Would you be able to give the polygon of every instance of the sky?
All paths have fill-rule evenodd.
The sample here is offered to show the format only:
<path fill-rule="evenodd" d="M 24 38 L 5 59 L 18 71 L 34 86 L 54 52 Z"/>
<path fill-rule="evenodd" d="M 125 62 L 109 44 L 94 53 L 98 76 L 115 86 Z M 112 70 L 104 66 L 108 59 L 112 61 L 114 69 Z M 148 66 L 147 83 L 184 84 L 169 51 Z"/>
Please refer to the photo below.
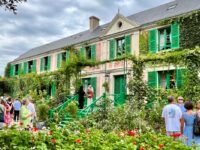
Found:
<path fill-rule="evenodd" d="M 94 16 L 99 17 L 101 25 L 111 21 L 119 10 L 122 15 L 127 16 L 168 2 L 173 0 L 55 0 L 28 0 L 26 3 L 18 4 L 18 8 L 17 15 L 15 15 L 11 12 L 0 7 L 0 76 L 3 76 L 6 64 L 32 48 L 66 37 L 85 30 L 89 29 L 89 17 Z"/>

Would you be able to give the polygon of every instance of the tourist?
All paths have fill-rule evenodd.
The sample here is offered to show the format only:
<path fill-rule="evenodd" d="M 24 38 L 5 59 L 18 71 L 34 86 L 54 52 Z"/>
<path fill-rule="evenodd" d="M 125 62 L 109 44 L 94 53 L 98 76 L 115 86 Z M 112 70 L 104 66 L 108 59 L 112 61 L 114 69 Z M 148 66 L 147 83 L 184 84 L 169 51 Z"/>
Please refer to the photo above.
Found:
<path fill-rule="evenodd" d="M 87 95 L 88 99 L 87 102 L 87 106 L 90 106 L 92 103 L 94 96 L 94 92 L 93 88 L 91 84 L 88 84 Z"/>
<path fill-rule="evenodd" d="M 20 111 L 20 120 L 21 126 L 25 127 L 23 128 L 28 128 L 28 126 L 30 126 L 32 118 L 32 114 L 33 116 L 32 112 L 27 109 L 28 102 L 25 98 L 22 102 L 22 105 Z"/>
<path fill-rule="evenodd" d="M 28 102 L 27 107 L 27 108 L 32 114 L 32 118 L 31 122 L 34 123 L 36 122 L 37 117 L 36 113 L 35 106 L 32 102 L 32 98 L 30 95 L 27 99 L 27 104 Z"/>
<path fill-rule="evenodd" d="M 21 101 L 20 103 L 19 99 L 15 99 L 13 104 L 14 110 L 14 121 L 16 121 L 16 123 L 19 119 L 19 113 L 21 106 Z"/>
<path fill-rule="evenodd" d="M 5 112 L 5 108 L 3 104 L 2 105 L 3 101 L 4 100 L 0 99 L 0 129 L 4 126 L 4 122 Z"/>
<path fill-rule="evenodd" d="M 182 115 L 182 113 L 179 107 L 175 104 L 174 98 L 173 96 L 169 96 L 167 97 L 168 101 L 169 104 L 164 107 L 163 110 L 162 114 L 162 118 L 164 118 L 165 122 L 166 130 L 166 134 L 169 136 L 173 134 L 180 133 L 181 131 L 180 127 L 180 123 Z"/>
<path fill-rule="evenodd" d="M 3 100 L 2 103 L 3 104 L 5 109 L 4 122 L 7 126 L 9 126 L 11 122 L 11 117 L 10 112 L 11 108 L 10 108 L 9 104 L 7 104 L 6 100 Z"/>
<path fill-rule="evenodd" d="M 179 95 L 178 100 L 177 106 L 181 109 L 182 113 L 186 112 L 186 110 L 184 106 L 184 100 L 182 96 L 180 96 Z"/>
<path fill-rule="evenodd" d="M 11 97 L 8 97 L 7 99 L 7 103 L 10 107 L 10 110 L 11 122 L 14 116 L 14 112 L 13 101 Z"/>
<path fill-rule="evenodd" d="M 200 118 L 200 102 L 199 100 L 196 104 L 196 115 L 197 115 L 199 116 L 196 116 Z M 199 136 L 195 135 L 194 134 L 194 138 L 195 144 L 200 146 L 200 134 Z"/>
<path fill-rule="evenodd" d="M 83 109 L 84 105 L 84 99 L 85 93 L 83 89 L 83 86 L 81 84 L 79 91 L 78 92 L 79 100 L 78 98 L 79 102 L 79 109 Z"/>
<path fill-rule="evenodd" d="M 185 138 L 186 136 L 185 144 L 188 146 L 192 146 L 193 140 L 193 126 L 195 117 L 195 113 L 193 111 L 193 105 L 191 101 L 189 101 L 185 103 L 184 107 L 186 108 L 186 112 L 184 113 L 183 114 L 181 121 L 181 131 L 183 134 Z"/>

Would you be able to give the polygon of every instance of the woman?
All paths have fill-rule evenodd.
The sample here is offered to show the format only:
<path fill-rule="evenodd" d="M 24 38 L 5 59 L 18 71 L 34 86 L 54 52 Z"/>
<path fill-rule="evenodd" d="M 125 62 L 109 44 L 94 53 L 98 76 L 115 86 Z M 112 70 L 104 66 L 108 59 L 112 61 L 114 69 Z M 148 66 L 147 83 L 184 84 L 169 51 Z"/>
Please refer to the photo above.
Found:
<path fill-rule="evenodd" d="M 83 109 L 84 103 L 84 97 L 85 93 L 83 89 L 83 86 L 80 86 L 80 88 L 78 92 L 79 100 L 78 98 L 79 102 L 79 109 Z"/>
<path fill-rule="evenodd" d="M 23 100 L 21 109 L 20 110 L 20 120 L 22 124 L 23 127 L 27 128 L 29 124 L 30 125 L 31 124 L 32 114 L 27 108 L 27 103 L 28 105 L 27 100 Z"/>
<path fill-rule="evenodd" d="M 5 108 L 3 104 L 3 100 L 0 99 L 0 129 L 4 126 L 4 122 L 5 112 Z"/>
<path fill-rule="evenodd" d="M 199 100 L 196 104 L 196 116 L 197 114 L 199 118 L 200 116 L 200 102 Z M 195 136 L 194 134 L 194 138 L 195 144 L 200 146 L 200 136 Z"/>
<path fill-rule="evenodd" d="M 4 99 L 2 102 L 2 103 L 5 109 L 4 122 L 7 126 L 9 126 L 11 122 L 11 116 L 10 112 L 11 108 Z"/>
<path fill-rule="evenodd" d="M 185 144 L 188 146 L 192 146 L 193 140 L 193 126 L 195 117 L 195 113 L 193 111 L 193 105 L 191 101 L 189 101 L 185 103 L 184 107 L 186 108 L 186 112 L 184 113 L 183 114 L 181 121 L 181 131 L 186 138 Z M 185 128 L 184 126 L 185 123 Z"/>
<path fill-rule="evenodd" d="M 94 91 L 92 86 L 90 85 L 92 84 L 88 84 L 87 95 L 88 99 L 87 104 L 87 106 L 91 105 L 93 100 L 94 95 Z"/>

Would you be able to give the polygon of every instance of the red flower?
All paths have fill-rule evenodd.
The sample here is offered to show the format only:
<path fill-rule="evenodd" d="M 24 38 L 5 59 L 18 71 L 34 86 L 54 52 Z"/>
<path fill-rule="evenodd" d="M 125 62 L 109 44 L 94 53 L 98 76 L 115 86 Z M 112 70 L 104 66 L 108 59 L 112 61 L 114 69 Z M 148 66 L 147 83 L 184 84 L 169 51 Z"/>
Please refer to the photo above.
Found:
<path fill-rule="evenodd" d="M 161 150 L 164 146 L 164 144 L 160 144 L 158 145 Z"/>
<path fill-rule="evenodd" d="M 135 132 L 134 132 L 130 130 L 127 131 L 129 136 L 135 136 Z"/>
<path fill-rule="evenodd" d="M 84 130 L 88 133 L 91 131 L 88 129 Z"/>
<path fill-rule="evenodd" d="M 175 133 L 173 134 L 169 135 L 173 137 L 175 138 L 177 138 L 183 135 L 180 133 Z"/>
<path fill-rule="evenodd" d="M 34 127 L 32 130 L 32 131 L 36 132 L 40 129 Z"/>
<path fill-rule="evenodd" d="M 134 142 L 131 143 L 134 145 L 138 144 L 134 141 Z"/>
<path fill-rule="evenodd" d="M 54 137 L 51 141 L 52 143 L 56 143 L 56 139 Z"/>
<path fill-rule="evenodd" d="M 19 125 L 22 126 L 23 124 L 23 122 L 20 122 Z"/>
<path fill-rule="evenodd" d="M 49 131 L 49 135 L 52 135 L 54 133 L 51 131 Z"/>
<path fill-rule="evenodd" d="M 80 139 L 76 139 L 75 141 L 77 144 L 81 143 L 81 140 Z"/>
<path fill-rule="evenodd" d="M 145 150 L 145 148 L 141 147 L 140 146 L 140 150 Z"/>

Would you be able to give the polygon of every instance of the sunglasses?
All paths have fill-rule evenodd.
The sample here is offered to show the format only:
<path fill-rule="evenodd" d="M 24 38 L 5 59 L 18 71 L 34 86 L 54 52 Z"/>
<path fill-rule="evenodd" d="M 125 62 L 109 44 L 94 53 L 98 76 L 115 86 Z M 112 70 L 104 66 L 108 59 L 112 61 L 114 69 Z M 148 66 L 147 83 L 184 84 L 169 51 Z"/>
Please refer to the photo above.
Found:
<path fill-rule="evenodd" d="M 182 99 L 177 99 L 180 100 L 184 100 Z"/>

